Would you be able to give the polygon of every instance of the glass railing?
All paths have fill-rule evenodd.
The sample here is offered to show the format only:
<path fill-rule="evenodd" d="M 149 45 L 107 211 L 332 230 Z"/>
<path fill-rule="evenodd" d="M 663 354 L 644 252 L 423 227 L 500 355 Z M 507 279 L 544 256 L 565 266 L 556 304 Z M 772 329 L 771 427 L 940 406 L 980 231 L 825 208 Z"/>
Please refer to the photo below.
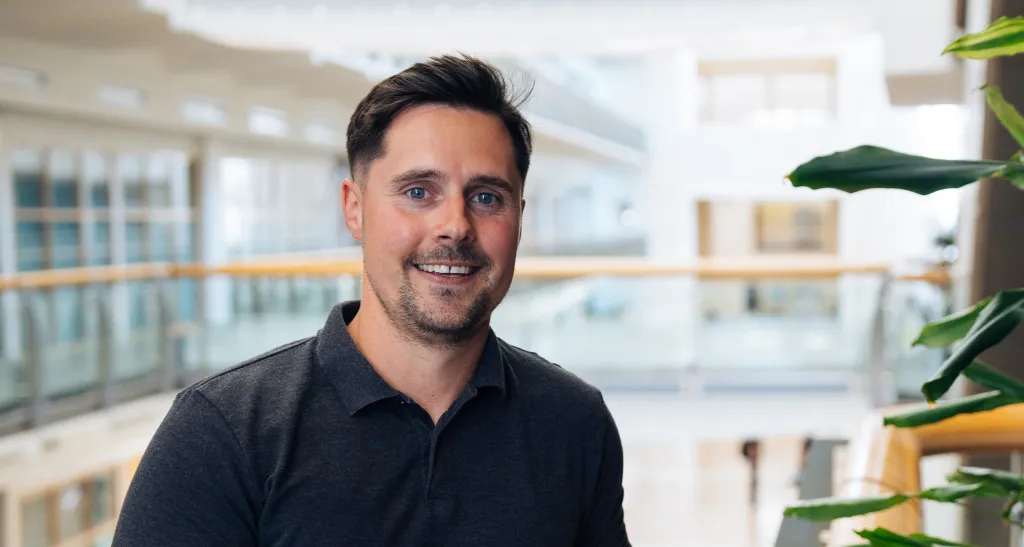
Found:
<path fill-rule="evenodd" d="M 892 278 L 885 266 L 783 258 L 728 262 L 658 263 L 642 258 L 523 258 L 518 261 L 514 285 L 491 319 L 494 330 L 508 342 L 537 353 L 605 389 L 641 389 L 673 392 L 734 393 L 753 390 L 860 391 L 880 405 L 895 401 L 901 386 L 920 385 L 937 358 L 924 350 L 908 350 L 907 332 L 943 309 L 943 290 L 932 278 Z M 162 391 L 173 390 L 290 341 L 316 335 L 335 303 L 361 298 L 359 259 L 334 260 L 244 262 L 221 267 L 157 265 L 36 272 L 0 279 L 0 293 L 6 301 L 3 328 L 14 329 L 18 346 L 4 348 L 0 369 L 0 431 L 22 429 Z"/>

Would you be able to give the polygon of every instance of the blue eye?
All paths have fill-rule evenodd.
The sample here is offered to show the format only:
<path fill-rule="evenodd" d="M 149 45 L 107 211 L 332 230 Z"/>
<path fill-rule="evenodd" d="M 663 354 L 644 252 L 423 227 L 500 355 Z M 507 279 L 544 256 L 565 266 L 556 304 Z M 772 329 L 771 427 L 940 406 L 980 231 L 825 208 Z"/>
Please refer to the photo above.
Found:
<path fill-rule="evenodd" d="M 481 193 L 474 196 L 478 203 L 484 205 L 491 205 L 495 204 L 498 200 L 497 196 L 491 193 Z"/>
<path fill-rule="evenodd" d="M 406 193 L 410 197 L 416 200 L 420 200 L 426 198 L 427 193 L 425 189 L 420 187 L 419 187 L 409 189 Z"/>

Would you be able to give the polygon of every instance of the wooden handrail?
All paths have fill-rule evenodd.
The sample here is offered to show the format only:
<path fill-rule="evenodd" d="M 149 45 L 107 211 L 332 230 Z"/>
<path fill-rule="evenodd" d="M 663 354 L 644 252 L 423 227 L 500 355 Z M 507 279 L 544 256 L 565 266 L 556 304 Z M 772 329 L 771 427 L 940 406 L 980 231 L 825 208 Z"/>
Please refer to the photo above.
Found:
<path fill-rule="evenodd" d="M 811 258 L 803 256 L 774 256 L 736 259 L 703 259 L 695 261 L 660 261 L 642 257 L 522 257 L 518 259 L 515 274 L 516 278 L 547 279 L 566 279 L 592 276 L 643 277 L 696 276 L 702 279 L 823 279 L 856 274 L 885 274 L 891 270 L 887 265 L 879 263 L 857 263 L 828 258 Z M 296 260 L 259 260 L 238 262 L 215 266 L 196 264 L 174 264 L 162 263 L 64 269 L 20 273 L 0 278 L 0 291 L 24 288 L 50 288 L 131 280 L 158 279 L 171 277 L 248 276 L 273 276 L 277 277 L 359 275 L 362 270 L 362 260 L 357 258 L 333 259 L 324 258 Z M 940 284 L 946 283 L 949 278 L 942 271 L 897 275 L 897 279 L 922 281 Z"/>
<path fill-rule="evenodd" d="M 920 405 L 906 405 L 893 407 L 870 413 L 865 419 L 860 432 L 850 445 L 847 472 L 838 497 L 866 497 L 902 492 L 917 492 L 921 489 L 920 460 L 925 456 L 946 453 L 959 453 L 1024 450 L 1024 403 L 1004 407 L 988 412 L 960 415 L 935 424 L 914 428 L 883 427 L 883 416 L 906 411 Z M 919 502 L 913 501 L 888 510 L 858 517 L 833 521 L 830 531 L 828 547 L 840 547 L 864 542 L 854 532 L 858 530 L 884 527 L 903 534 L 922 532 L 923 525 Z"/>

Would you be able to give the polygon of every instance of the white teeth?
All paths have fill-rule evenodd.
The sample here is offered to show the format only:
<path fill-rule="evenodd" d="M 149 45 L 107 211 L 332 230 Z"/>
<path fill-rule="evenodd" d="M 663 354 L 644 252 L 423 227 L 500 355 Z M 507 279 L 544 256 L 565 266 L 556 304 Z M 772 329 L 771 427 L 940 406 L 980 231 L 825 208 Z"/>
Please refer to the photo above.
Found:
<path fill-rule="evenodd" d="M 449 275 L 468 275 L 472 269 L 467 266 L 430 265 L 427 265 L 417 265 L 418 268 L 423 271 L 433 273 Z"/>

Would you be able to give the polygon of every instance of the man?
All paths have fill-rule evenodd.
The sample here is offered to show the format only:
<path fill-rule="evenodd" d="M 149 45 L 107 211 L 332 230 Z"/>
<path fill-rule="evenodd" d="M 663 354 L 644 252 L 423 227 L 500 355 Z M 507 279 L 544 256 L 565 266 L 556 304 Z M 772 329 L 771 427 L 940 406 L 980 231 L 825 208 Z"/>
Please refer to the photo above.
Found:
<path fill-rule="evenodd" d="M 503 76 L 491 66 L 473 58 L 446 56 L 415 65 L 377 85 L 357 107 L 349 125 L 347 149 L 353 178 L 342 183 L 345 224 L 364 249 L 363 301 L 338 304 L 317 336 L 281 347 L 187 388 L 179 396 L 148 447 L 127 494 L 114 539 L 114 546 L 374 546 L 503 547 L 629 546 L 623 519 L 622 449 L 616 426 L 599 392 L 562 369 L 496 338 L 488 319 L 511 285 L 524 208 L 523 189 L 532 149 L 530 128 L 508 95 Z"/>

